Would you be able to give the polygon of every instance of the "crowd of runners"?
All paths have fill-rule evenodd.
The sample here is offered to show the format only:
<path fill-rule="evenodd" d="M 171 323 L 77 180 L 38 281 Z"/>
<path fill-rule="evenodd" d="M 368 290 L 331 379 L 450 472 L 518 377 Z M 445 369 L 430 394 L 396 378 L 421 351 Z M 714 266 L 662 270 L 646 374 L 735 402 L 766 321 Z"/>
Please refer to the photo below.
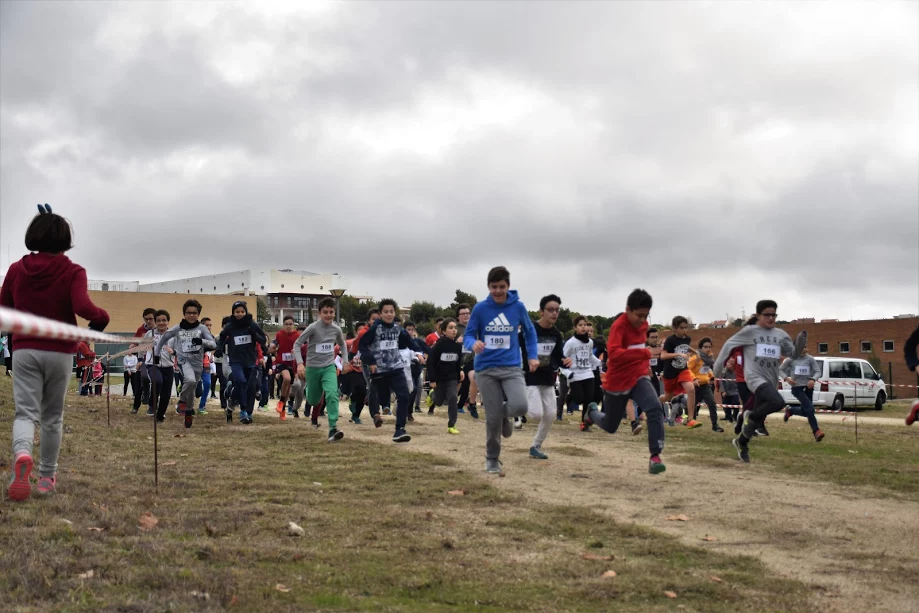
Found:
<path fill-rule="evenodd" d="M 316 428 L 325 418 L 329 442 L 341 441 L 339 401 L 347 399 L 351 425 L 360 426 L 365 405 L 375 428 L 384 425 L 384 415 L 395 414 L 393 442 L 410 442 L 409 425 L 425 403 L 429 413 L 446 406 L 448 436 L 457 434 L 460 413 L 478 421 L 480 407 L 484 410 L 486 472 L 502 473 L 501 443 L 527 422 L 538 422 L 528 454 L 543 461 L 552 423 L 578 413 L 581 431 L 596 427 L 612 435 L 626 422 L 633 436 L 647 430 L 649 473 L 664 473 L 665 426 L 699 429 L 698 407 L 706 406 L 712 431 L 723 434 L 714 393 L 721 392 L 723 421 L 733 424 L 733 444 L 740 460 L 750 462 L 749 443 L 757 436 L 767 436 L 766 417 L 784 410 L 785 422 L 793 415 L 806 416 L 817 442 L 823 440 L 811 399 L 818 373 L 815 360 L 807 354 L 806 332 L 793 339 L 776 326 L 776 301 L 759 300 L 755 315 L 715 354 L 709 337 L 692 344 L 686 317 L 673 317 L 671 334 L 661 342 L 660 332 L 647 323 L 654 302 L 647 291 L 637 288 L 626 297 L 625 308 L 613 320 L 605 341 L 596 337 L 589 319 L 575 317 L 573 335 L 566 340 L 556 326 L 563 299 L 552 293 L 541 298 L 536 322 L 510 284 L 510 272 L 500 265 L 487 272 L 488 297 L 479 304 L 458 304 L 454 317 L 438 318 L 436 331 L 422 340 L 412 322 L 399 320 L 395 301 L 384 299 L 346 336 L 335 319 L 336 305 L 330 297 L 319 302 L 319 320 L 304 327 L 287 316 L 281 329 L 270 339 L 249 312 L 245 301 L 237 301 L 216 331 L 197 300 L 186 300 L 178 324 L 165 309 L 147 308 L 136 336 L 146 339 L 125 361 L 125 395 L 130 384 L 134 394 L 133 413 L 146 406 L 146 414 L 162 423 L 168 414 L 174 384 L 178 393 L 175 409 L 188 429 L 206 409 L 209 398 L 219 402 L 228 422 L 251 423 L 258 407 L 270 414 L 270 399 L 280 420 L 307 414 Z M 13 428 L 13 471 L 7 494 L 14 501 L 30 497 L 34 428 L 42 428 L 37 493 L 50 494 L 55 490 L 65 394 L 72 375 L 72 356 L 85 361 L 80 371 L 98 363 L 87 344 L 16 334 L 12 344 L 13 389 L 16 412 Z M 88 297 L 85 270 L 63 255 L 72 247 L 70 224 L 45 206 L 30 224 L 25 243 L 32 253 L 11 266 L 0 293 L 0 305 L 75 325 L 75 314 L 89 321 L 91 330 L 104 330 L 110 317 Z M 909 368 L 919 371 L 919 329 L 907 341 L 905 352 Z M 801 404 L 788 410 L 776 384 L 784 378 Z M 917 402 L 906 421 L 912 425 L 919 411 Z"/>

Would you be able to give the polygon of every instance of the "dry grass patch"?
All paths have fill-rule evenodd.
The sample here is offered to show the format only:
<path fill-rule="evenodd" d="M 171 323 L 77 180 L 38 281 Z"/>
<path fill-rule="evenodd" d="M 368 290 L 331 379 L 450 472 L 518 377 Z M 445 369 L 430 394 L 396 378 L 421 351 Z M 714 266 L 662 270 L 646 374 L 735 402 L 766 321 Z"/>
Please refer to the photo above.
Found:
<path fill-rule="evenodd" d="M 116 402 L 112 429 L 105 426 L 104 399 L 69 398 L 65 422 L 73 431 L 64 437 L 58 494 L 50 499 L 0 503 L 0 586 L 5 610 L 28 611 L 348 610 L 431 611 L 454 609 L 561 611 L 673 611 L 678 603 L 692 611 L 810 611 L 803 585 L 774 576 L 753 558 L 727 556 L 684 545 L 660 533 L 611 520 L 580 507 L 541 505 L 493 488 L 482 475 L 459 471 L 447 460 L 411 452 L 411 447 L 359 442 L 349 438 L 331 445 L 304 420 L 279 423 L 273 414 L 256 414 L 254 426 L 226 425 L 219 410 L 198 419 L 188 432 L 172 414 L 160 431 L 160 493 L 153 493 L 152 424 L 144 415 L 130 416 L 126 403 Z M 0 381 L 1 448 L 9 449 L 10 383 Z M 139 525 L 145 512 L 159 521 L 149 530 Z M 288 522 L 302 526 L 304 537 L 289 536 Z M 616 578 L 601 577 L 608 570 L 616 570 Z M 602 559 L 583 560 L 586 551 Z"/>

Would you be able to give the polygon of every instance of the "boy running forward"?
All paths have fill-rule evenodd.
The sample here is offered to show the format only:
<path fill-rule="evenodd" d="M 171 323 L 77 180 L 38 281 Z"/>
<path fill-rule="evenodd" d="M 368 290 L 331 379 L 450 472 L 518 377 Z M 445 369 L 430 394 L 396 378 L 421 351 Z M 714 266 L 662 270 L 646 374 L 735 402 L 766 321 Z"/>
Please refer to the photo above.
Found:
<path fill-rule="evenodd" d="M 170 400 L 174 381 L 173 358 L 175 339 L 165 344 L 160 354 L 160 364 L 155 366 L 153 348 L 158 343 L 161 336 L 167 332 L 169 328 L 170 314 L 164 310 L 156 310 L 154 314 L 155 327 L 144 335 L 144 339 L 150 339 L 151 347 L 145 354 L 146 369 L 151 387 L 151 391 L 148 398 L 149 406 L 146 415 L 155 417 L 159 423 L 163 423 Z"/>
<path fill-rule="evenodd" d="M 457 390 L 458 385 L 464 378 L 462 367 L 463 346 L 457 341 L 457 328 L 456 321 L 452 318 L 445 318 L 441 324 L 441 336 L 431 349 L 428 361 L 428 369 L 431 386 L 434 390 L 433 399 L 434 406 L 440 406 L 446 401 L 448 405 L 448 433 L 455 435 L 460 433 L 456 428 L 458 395 Z"/>
<path fill-rule="evenodd" d="M 502 465 L 499 459 L 501 448 L 501 437 L 510 438 L 513 433 L 512 419 L 526 414 L 528 401 L 525 381 L 521 367 L 521 351 L 518 334 L 518 326 L 522 326 L 522 333 L 528 358 L 528 370 L 533 373 L 539 365 L 536 332 L 525 306 L 519 299 L 516 291 L 510 289 L 510 273 L 504 266 L 498 266 L 490 270 L 487 277 L 489 296 L 473 308 L 464 336 L 464 346 L 475 353 L 474 366 L 478 387 L 482 394 L 486 415 L 486 472 L 501 473 Z"/>
<path fill-rule="evenodd" d="M 296 324 L 293 317 L 287 315 L 283 321 L 283 329 L 278 331 L 274 337 L 277 344 L 277 352 L 275 360 L 275 369 L 281 381 L 281 388 L 276 410 L 280 414 L 285 414 L 287 410 L 287 401 L 289 397 L 292 383 L 292 376 L 299 364 L 295 357 L 293 346 L 301 335 L 296 329 Z"/>
<path fill-rule="evenodd" d="M 697 400 L 706 404 L 709 410 L 713 431 L 720 433 L 725 431 L 718 425 L 717 408 L 714 397 L 713 382 L 713 367 L 712 342 L 710 338 L 705 337 L 698 344 L 699 351 L 689 359 L 689 369 L 693 375 L 696 392 Z"/>
<path fill-rule="evenodd" d="M 743 347 L 744 376 L 755 397 L 753 409 L 741 414 L 742 428 L 740 436 L 732 441 L 737 450 L 739 459 L 749 463 L 748 443 L 768 415 L 782 410 L 785 403 L 777 389 L 776 383 L 779 379 L 779 366 L 783 356 L 798 358 L 798 350 L 787 333 L 775 327 L 777 303 L 771 300 L 761 300 L 756 305 L 757 323 L 742 329 L 725 343 L 715 363 L 715 376 L 721 378 L 725 363 L 735 348 Z M 806 344 L 806 332 L 799 334 L 799 346 Z"/>
<path fill-rule="evenodd" d="M 664 393 L 661 400 L 666 402 L 679 393 L 685 393 L 687 397 L 688 419 L 686 425 L 689 429 L 700 427 L 701 423 L 696 421 L 695 390 L 693 375 L 688 369 L 688 355 L 696 352 L 691 346 L 691 339 L 688 334 L 689 325 L 687 319 L 682 316 L 675 316 L 672 321 L 674 333 L 665 340 L 660 356 L 664 363 L 663 373 Z"/>
<path fill-rule="evenodd" d="M 540 365 L 531 373 L 528 368 L 524 375 L 528 401 L 528 417 L 540 421 L 529 452 L 531 458 L 545 460 L 549 457 L 541 450 L 556 413 L 555 383 L 559 369 L 563 366 L 570 367 L 573 361 L 563 355 L 564 338 L 555 325 L 559 316 L 561 300 L 557 295 L 551 294 L 540 299 L 539 319 L 534 324 L 537 341 L 537 358 Z M 522 346 L 526 345 L 522 332 L 517 340 Z M 528 364 L 527 354 L 524 349 L 524 364 Z"/>
<path fill-rule="evenodd" d="M 344 435 L 337 427 L 339 412 L 339 392 L 337 368 L 335 362 L 335 346 L 340 348 L 342 360 L 342 374 L 350 373 L 351 368 L 348 358 L 348 352 L 343 333 L 338 324 L 333 321 L 335 317 L 335 301 L 331 298 L 324 298 L 319 303 L 320 319 L 307 327 L 293 345 L 293 355 L 296 362 L 298 376 L 305 377 L 307 402 L 314 407 L 318 405 L 324 394 L 329 427 L 328 442 L 340 441 Z M 304 367 L 300 349 L 304 342 L 308 344 L 306 363 Z"/>
<path fill-rule="evenodd" d="M 917 353 L 917 347 L 919 347 L 919 326 L 914 332 L 913 332 L 904 345 L 904 357 L 907 367 L 911 370 L 919 374 L 919 353 Z M 905 420 L 906 426 L 911 426 L 919 417 L 919 400 L 912 407 Z"/>
<path fill-rule="evenodd" d="M 814 386 L 820 372 L 816 361 L 807 351 L 806 346 L 797 359 L 788 359 L 781 365 L 781 371 L 787 381 L 792 387 L 792 395 L 800 402 L 799 406 L 785 407 L 784 422 L 788 421 L 792 415 L 804 416 L 808 421 L 813 433 L 816 442 L 821 442 L 825 436 L 819 428 L 812 399 Z"/>
<path fill-rule="evenodd" d="M 589 424 L 595 424 L 609 433 L 615 433 L 621 423 L 630 398 L 639 404 L 646 414 L 650 457 L 649 464 L 649 473 L 656 474 L 664 472 L 666 468 L 660 457 L 664 444 L 663 412 L 661 402 L 651 382 L 649 371 L 651 352 L 646 345 L 649 313 L 653 305 L 652 297 L 643 289 L 635 289 L 628 297 L 625 313 L 614 321 L 609 331 L 607 344 L 608 362 L 603 384 L 604 394 L 603 403 L 604 411 L 600 412 L 595 402 L 591 403 L 581 418 Z"/>
<path fill-rule="evenodd" d="M 563 346 L 563 357 L 570 359 L 571 363 L 568 381 L 569 394 L 574 403 L 581 407 L 582 413 L 587 410 L 588 404 L 595 401 L 594 394 L 594 370 L 599 368 L 600 363 L 593 353 L 593 342 L 588 333 L 588 322 L 586 317 L 579 315 L 573 319 L 574 333 Z M 589 422 L 582 418 L 580 429 L 585 432 L 589 427 Z"/>
<path fill-rule="evenodd" d="M 379 400 L 388 400 L 392 391 L 397 397 L 396 426 L 392 441 L 399 443 L 409 442 L 411 437 L 405 430 L 408 414 L 409 393 L 407 380 L 404 375 L 404 363 L 400 350 L 413 348 L 412 338 L 395 322 L 396 304 L 393 299 L 385 299 L 380 302 L 380 316 L 360 338 L 359 347 L 363 364 L 370 374 L 372 387 L 375 394 L 370 400 L 370 411 L 378 428 L 383 423 L 379 415 Z"/>
<path fill-rule="evenodd" d="M 463 365 L 464 379 L 460 385 L 458 413 L 464 413 L 464 407 L 468 402 L 468 412 L 473 419 L 478 420 L 477 403 L 478 389 L 475 382 L 474 361 L 475 353 L 463 346 Z M 465 332 L 471 313 L 471 307 L 465 303 L 459 303 L 456 308 L 458 335 L 456 340 L 463 345 Z"/>
<path fill-rule="evenodd" d="M 228 400 L 226 411 L 227 423 L 232 422 L 233 404 L 239 404 L 240 423 L 249 425 L 252 421 L 252 406 L 258 384 L 257 369 L 259 349 L 268 339 L 258 324 L 254 322 L 245 302 L 237 300 L 232 307 L 232 316 L 219 335 L 216 354 L 218 357 L 225 352 L 228 357 L 229 369 L 233 383 L 233 398 Z"/>
<path fill-rule="evenodd" d="M 178 409 L 185 412 L 185 428 L 191 428 L 195 412 L 194 406 L 195 391 L 203 370 L 203 352 L 216 349 L 216 341 L 208 330 L 198 320 L 202 307 L 198 300 L 190 299 L 183 304 L 184 319 L 176 326 L 170 329 L 161 336 L 154 350 L 154 363 L 158 365 L 163 347 L 172 337 L 177 338 L 176 353 L 178 364 L 183 376 L 183 382 Z"/>

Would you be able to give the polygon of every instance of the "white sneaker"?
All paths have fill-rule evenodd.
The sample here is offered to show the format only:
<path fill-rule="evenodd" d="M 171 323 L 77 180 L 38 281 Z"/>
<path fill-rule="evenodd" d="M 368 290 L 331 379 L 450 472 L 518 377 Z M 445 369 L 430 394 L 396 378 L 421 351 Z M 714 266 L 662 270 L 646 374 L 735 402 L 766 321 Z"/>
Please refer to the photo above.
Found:
<path fill-rule="evenodd" d="M 518 430 L 522 430 L 523 424 L 522 419 L 518 417 L 514 419 L 514 429 Z"/>

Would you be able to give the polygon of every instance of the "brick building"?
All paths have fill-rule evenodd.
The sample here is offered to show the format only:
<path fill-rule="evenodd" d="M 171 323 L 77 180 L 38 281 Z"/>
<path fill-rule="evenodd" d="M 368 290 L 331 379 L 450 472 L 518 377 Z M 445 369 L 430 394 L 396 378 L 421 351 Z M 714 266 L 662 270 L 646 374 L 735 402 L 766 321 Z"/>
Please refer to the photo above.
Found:
<path fill-rule="evenodd" d="M 794 338 L 803 328 L 809 332 L 809 352 L 816 357 L 825 356 L 850 357 L 870 360 L 876 357 L 881 366 L 880 371 L 887 383 L 902 384 L 917 384 L 917 375 L 908 371 L 903 356 L 904 342 L 919 325 L 919 317 L 853 321 L 822 321 L 818 323 L 791 323 L 779 326 Z M 711 337 L 716 353 L 728 338 L 737 332 L 737 328 L 730 327 L 722 329 L 698 329 L 690 331 L 694 346 L 703 337 Z M 917 389 L 892 388 L 893 396 L 900 398 L 917 396 Z"/>

